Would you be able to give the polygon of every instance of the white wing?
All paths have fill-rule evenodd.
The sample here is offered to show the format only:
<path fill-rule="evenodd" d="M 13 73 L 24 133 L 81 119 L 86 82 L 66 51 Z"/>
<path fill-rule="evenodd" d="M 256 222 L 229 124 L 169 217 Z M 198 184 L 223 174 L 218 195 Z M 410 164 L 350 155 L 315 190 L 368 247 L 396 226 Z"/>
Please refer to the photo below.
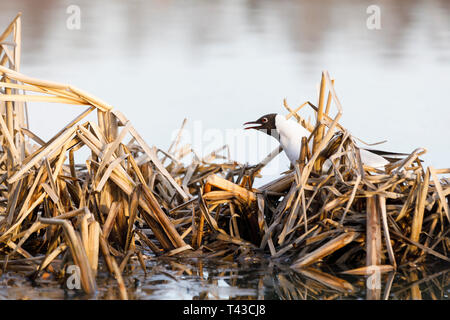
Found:
<path fill-rule="evenodd" d="M 275 119 L 276 125 L 278 131 L 280 144 L 292 164 L 295 164 L 298 159 L 300 154 L 301 142 L 303 136 L 309 137 L 310 132 L 296 122 L 291 120 L 286 120 L 284 116 L 277 115 Z M 360 149 L 361 160 L 364 165 L 370 166 L 376 168 L 382 168 L 390 162 L 378 155 L 364 149 Z M 324 164 L 325 170 L 330 167 L 331 163 L 327 160 L 329 162 Z"/>

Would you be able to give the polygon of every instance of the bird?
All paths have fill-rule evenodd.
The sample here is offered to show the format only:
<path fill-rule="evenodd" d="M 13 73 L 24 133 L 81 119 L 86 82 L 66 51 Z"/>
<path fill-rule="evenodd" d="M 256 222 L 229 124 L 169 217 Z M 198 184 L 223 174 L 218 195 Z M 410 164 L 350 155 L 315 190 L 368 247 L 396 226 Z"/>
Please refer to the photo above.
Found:
<path fill-rule="evenodd" d="M 298 123 L 283 116 L 276 113 L 271 113 L 262 116 L 255 121 L 244 122 L 244 125 L 252 125 L 254 126 L 246 127 L 245 130 L 254 129 L 265 133 L 277 139 L 292 165 L 295 165 L 300 156 L 301 142 L 301 137 L 309 137 L 310 132 Z M 360 149 L 361 162 L 365 165 L 375 168 L 382 168 L 390 162 L 377 153 L 362 148 L 358 148 Z M 331 166 L 331 162 L 328 158 L 323 165 L 323 171 L 327 171 Z"/>

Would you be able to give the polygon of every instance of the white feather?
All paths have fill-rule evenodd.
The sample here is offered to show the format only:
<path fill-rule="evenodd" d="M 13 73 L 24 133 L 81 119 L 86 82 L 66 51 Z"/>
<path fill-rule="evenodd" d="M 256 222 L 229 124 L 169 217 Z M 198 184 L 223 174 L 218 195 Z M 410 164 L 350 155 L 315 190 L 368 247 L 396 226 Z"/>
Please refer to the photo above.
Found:
<path fill-rule="evenodd" d="M 292 164 L 294 165 L 299 158 L 301 146 L 301 140 L 303 136 L 308 137 L 311 133 L 295 121 L 289 120 L 282 116 L 276 114 L 275 121 L 276 128 L 279 136 L 278 139 L 284 151 Z M 360 149 L 361 160 L 364 165 L 370 166 L 376 168 L 381 168 L 390 163 L 385 158 L 364 149 Z M 327 171 L 332 164 L 328 158 L 323 165 L 323 170 Z"/>

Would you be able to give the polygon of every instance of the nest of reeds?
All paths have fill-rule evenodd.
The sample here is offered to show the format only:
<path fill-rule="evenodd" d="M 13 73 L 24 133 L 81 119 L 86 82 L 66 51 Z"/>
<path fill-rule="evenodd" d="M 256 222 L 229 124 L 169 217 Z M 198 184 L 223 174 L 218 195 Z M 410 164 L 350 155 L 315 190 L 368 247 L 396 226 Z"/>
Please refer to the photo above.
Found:
<path fill-rule="evenodd" d="M 45 272 L 61 273 L 65 270 L 53 262 L 64 253 L 79 267 L 82 287 L 86 293 L 94 293 L 100 261 L 117 280 L 122 298 L 128 298 L 121 272 L 134 255 L 145 270 L 145 255 L 237 259 L 251 259 L 252 254 L 261 253 L 289 264 L 295 269 L 307 274 L 311 264 L 338 263 L 351 266 L 350 274 L 369 274 L 375 265 L 380 272 L 391 271 L 402 265 L 422 262 L 431 256 L 449 263 L 449 180 L 439 176 L 450 173 L 450 169 L 423 168 L 420 157 L 426 151 L 420 148 L 399 158 L 397 154 L 383 170 L 362 165 L 356 140 L 339 122 L 343 110 L 334 90 L 334 84 L 326 71 L 322 75 L 318 106 L 308 102 L 294 110 L 285 103 L 289 118 L 293 117 L 312 134 L 302 138 L 301 158 L 290 172 L 261 187 L 254 188 L 253 183 L 263 167 L 280 152 L 279 147 L 256 165 L 239 164 L 219 155 L 227 146 L 201 159 L 195 156 L 189 165 L 183 165 L 182 158 L 193 151 L 187 146 L 179 146 L 179 135 L 167 151 L 149 146 L 124 115 L 103 101 L 73 86 L 31 78 L 19 73 L 20 59 L 20 14 L 1 35 L 0 64 L 0 105 L 2 112 L 0 119 L 0 191 L 2 199 L 0 210 L 0 265 L 5 273 L 13 261 L 20 261 L 35 279 Z M 27 103 L 39 101 L 88 106 L 83 112 L 59 131 L 52 139 L 45 141 L 29 130 L 25 118 Z M 316 114 L 316 124 L 309 123 L 297 113 L 304 107 L 311 107 Z M 76 164 L 74 154 L 82 147 L 90 148 L 91 154 L 84 163 Z M 325 159 L 332 160 L 332 167 L 326 172 L 321 171 Z M 84 120 L 93 111 L 97 112 L 97 122 Z M 313 146 L 310 151 L 307 142 L 313 140 Z"/>

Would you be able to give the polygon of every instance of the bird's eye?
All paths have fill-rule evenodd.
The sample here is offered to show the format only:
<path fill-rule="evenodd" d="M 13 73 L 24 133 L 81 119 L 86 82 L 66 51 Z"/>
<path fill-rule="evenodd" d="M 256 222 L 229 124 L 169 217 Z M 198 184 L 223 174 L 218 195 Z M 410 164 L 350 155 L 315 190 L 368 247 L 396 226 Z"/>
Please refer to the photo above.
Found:
<path fill-rule="evenodd" d="M 262 123 L 265 123 L 269 120 L 267 118 L 263 118 L 262 121 Z"/>

